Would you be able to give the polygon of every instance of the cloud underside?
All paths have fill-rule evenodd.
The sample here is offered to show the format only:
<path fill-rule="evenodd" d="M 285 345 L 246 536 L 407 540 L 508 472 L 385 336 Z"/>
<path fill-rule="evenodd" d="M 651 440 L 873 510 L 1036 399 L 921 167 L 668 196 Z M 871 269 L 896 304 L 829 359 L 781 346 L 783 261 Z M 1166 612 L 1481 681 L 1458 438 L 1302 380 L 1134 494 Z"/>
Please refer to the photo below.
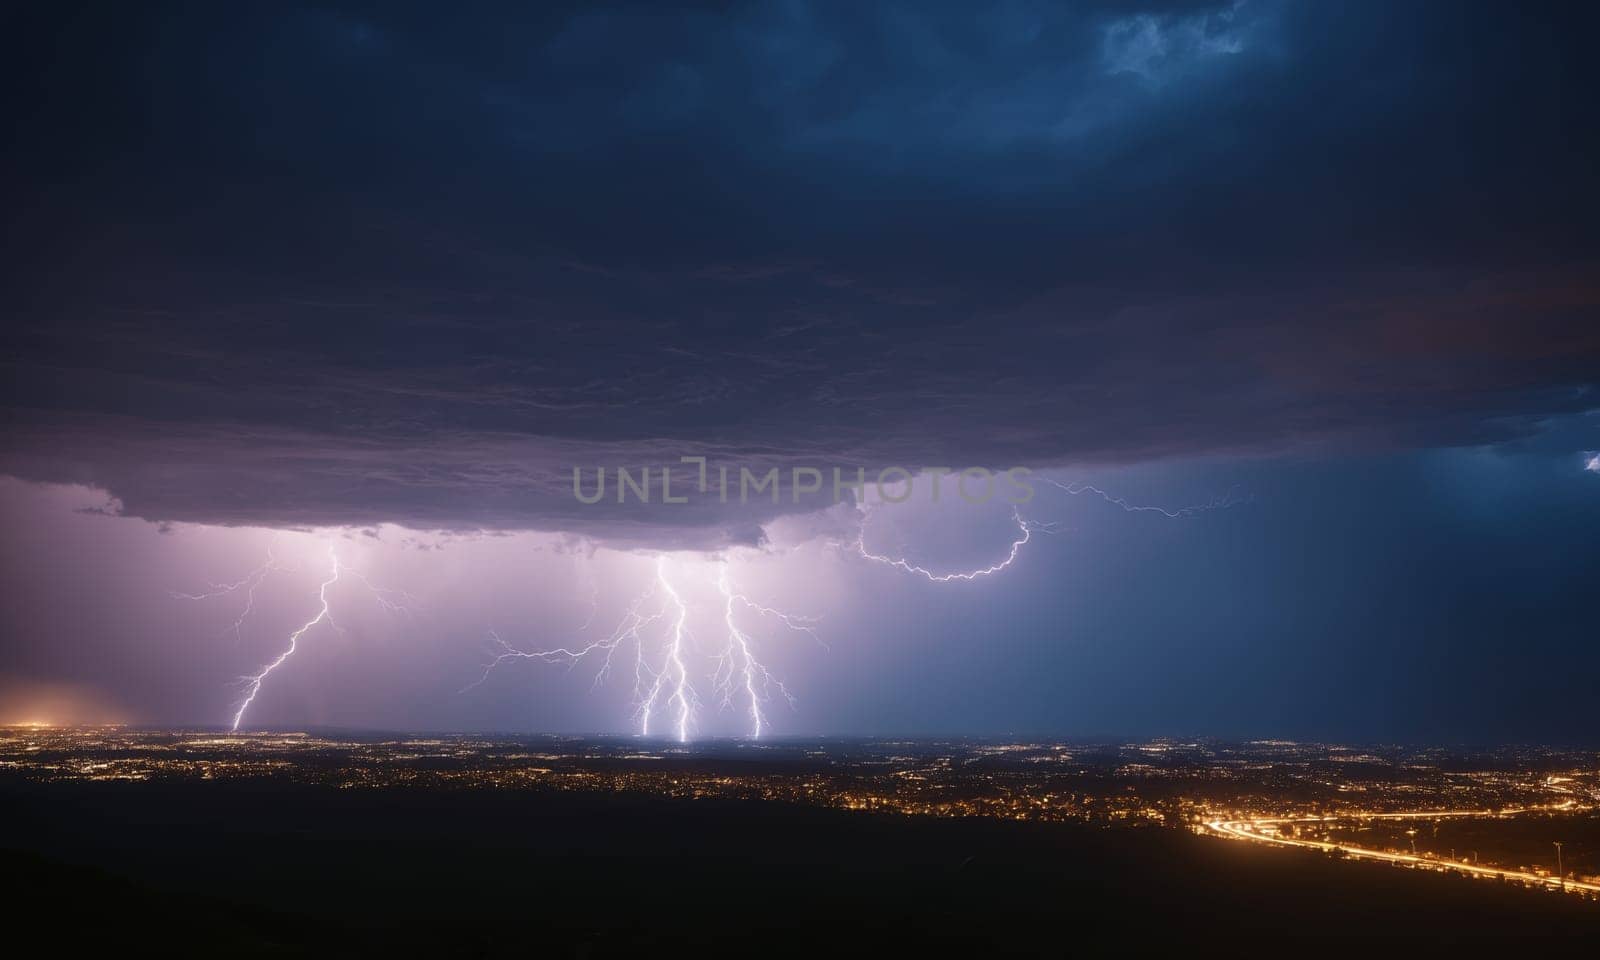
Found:
<path fill-rule="evenodd" d="M 1593 109 L 1571 91 L 1593 88 L 1586 27 L 1465 4 L 1346 7 L 1190 2 L 1122 8 L 1007 5 L 991 11 L 752 5 L 729 14 L 553 11 L 507 25 L 438 24 L 403 8 L 290 7 L 259 24 L 250 12 L 125 11 L 94 21 L 23 21 L 36 51 L 12 63 L 38 91 L 7 132 L 8 286 L 0 469 L 29 479 L 97 484 L 135 517 L 207 523 L 559 530 L 636 543 L 748 542 L 774 506 L 580 504 L 571 493 L 571 468 L 655 467 L 697 454 L 732 467 L 1053 466 L 1203 456 L 1494 443 L 1526 435 L 1548 418 L 1600 408 L 1600 259 Z M 1528 49 L 1538 61 L 1499 68 Z"/>
<path fill-rule="evenodd" d="M 262 347 L 175 359 L 161 338 L 132 336 L 104 349 L 100 363 L 15 371 L 27 397 L 53 404 L 13 408 L 3 447 L 3 469 L 26 478 L 95 484 L 109 491 L 129 514 L 161 521 L 308 526 L 396 523 L 412 528 L 559 529 L 613 540 L 749 541 L 758 522 L 796 505 L 756 499 L 742 507 L 697 497 L 689 505 L 615 503 L 615 467 L 658 469 L 695 454 L 734 471 L 843 466 L 1050 466 L 1127 463 L 1186 457 L 1493 443 L 1528 435 L 1547 418 L 1594 408 L 1597 340 L 1581 278 L 1541 275 L 1365 287 L 1365 293 L 1315 291 L 1306 302 L 1259 296 L 1116 301 L 1102 293 L 1062 291 L 984 317 L 875 331 L 828 319 L 867 307 L 837 303 L 803 331 L 735 324 L 708 343 L 673 324 L 644 341 L 642 319 L 600 336 L 593 326 L 540 332 L 533 352 L 454 357 L 446 347 L 425 367 L 334 360 Z M 439 332 L 423 317 L 406 331 L 372 332 L 373 343 L 462 336 L 459 323 Z M 614 478 L 602 503 L 582 504 L 572 493 L 572 468 L 583 469 L 587 491 L 601 466 Z M 469 327 L 466 337 L 504 335 Z M 679 492 L 693 469 L 679 466 Z"/>

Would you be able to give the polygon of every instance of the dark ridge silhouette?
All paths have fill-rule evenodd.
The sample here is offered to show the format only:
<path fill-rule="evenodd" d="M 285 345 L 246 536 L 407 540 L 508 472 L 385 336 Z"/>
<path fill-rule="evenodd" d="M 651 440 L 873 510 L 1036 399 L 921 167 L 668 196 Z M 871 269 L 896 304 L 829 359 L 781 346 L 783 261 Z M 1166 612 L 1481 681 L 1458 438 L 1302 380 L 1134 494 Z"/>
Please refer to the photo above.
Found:
<path fill-rule="evenodd" d="M 1037 953 L 1182 942 L 1262 954 L 1322 940 L 1365 941 L 1388 948 L 1503 939 L 1506 945 L 1553 937 L 1600 938 L 1600 905 L 1518 887 L 1246 846 L 1167 829 L 902 818 L 758 802 L 682 801 L 632 795 L 494 791 L 355 790 L 273 784 L 6 784 L 0 791 L 0 841 L 14 916 L 70 935 L 74 943 L 228 954 L 610 955 L 677 947 L 702 953 Z"/>

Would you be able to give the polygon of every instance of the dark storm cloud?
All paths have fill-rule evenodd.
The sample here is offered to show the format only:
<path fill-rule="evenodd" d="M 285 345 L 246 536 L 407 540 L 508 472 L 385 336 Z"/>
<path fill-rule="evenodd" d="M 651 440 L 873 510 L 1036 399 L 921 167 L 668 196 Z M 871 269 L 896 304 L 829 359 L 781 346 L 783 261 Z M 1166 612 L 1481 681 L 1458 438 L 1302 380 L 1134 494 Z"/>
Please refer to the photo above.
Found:
<path fill-rule="evenodd" d="M 760 511 L 580 507 L 569 494 L 572 465 L 656 464 L 698 452 L 729 463 L 1059 464 L 1327 446 L 1467 445 L 1527 436 L 1546 417 L 1600 407 L 1594 114 L 1589 15 L 1553 5 L 1013 4 L 987 8 L 813 4 L 505 10 L 490 18 L 391 4 L 253 8 L 45 8 L 11 17 L 10 84 L 24 102 L 7 135 L 6 469 L 29 478 L 98 483 L 140 517 L 230 523 L 538 527 L 647 539 L 658 524 L 704 528 L 698 539 L 747 538 Z"/>

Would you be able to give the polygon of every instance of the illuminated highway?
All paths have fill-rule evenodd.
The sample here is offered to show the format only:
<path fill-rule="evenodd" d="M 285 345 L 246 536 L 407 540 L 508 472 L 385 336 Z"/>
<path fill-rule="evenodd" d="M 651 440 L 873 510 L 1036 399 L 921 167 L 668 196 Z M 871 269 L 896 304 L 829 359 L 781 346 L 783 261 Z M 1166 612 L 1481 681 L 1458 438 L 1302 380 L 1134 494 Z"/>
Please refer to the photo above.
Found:
<path fill-rule="evenodd" d="M 1379 861 L 1416 868 L 1456 871 L 1470 876 L 1514 881 L 1584 893 L 1600 893 L 1600 885 L 1567 880 L 1564 884 L 1556 877 L 1456 860 L 1356 847 L 1346 844 L 1283 836 L 1278 829 L 1287 824 L 1313 824 L 1353 820 L 1426 820 L 1452 818 L 1510 816 L 1527 813 L 1569 811 L 1575 808 L 1572 802 L 1559 805 L 1498 810 L 1441 810 L 1395 813 L 1348 814 L 1328 817 L 1264 818 L 1234 821 L 1214 820 L 1204 825 L 1214 833 L 1222 837 L 1319 850 L 1325 852 L 1341 851 L 1349 857 Z"/>

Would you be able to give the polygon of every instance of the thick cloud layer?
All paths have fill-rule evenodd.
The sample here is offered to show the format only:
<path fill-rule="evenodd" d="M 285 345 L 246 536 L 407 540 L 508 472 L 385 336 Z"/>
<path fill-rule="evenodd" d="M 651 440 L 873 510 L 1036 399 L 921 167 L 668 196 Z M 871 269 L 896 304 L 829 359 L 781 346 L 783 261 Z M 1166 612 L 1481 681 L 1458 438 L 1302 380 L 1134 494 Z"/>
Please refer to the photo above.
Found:
<path fill-rule="evenodd" d="M 1547 417 L 1600 407 L 1596 153 L 1590 13 L 1458 4 L 1301 4 L 999 5 L 993 9 L 791 4 L 666 12 L 657 4 L 453 19 L 434 6 L 317 5 L 293 8 L 40 9 L 10 18 L 12 86 L 29 94 L 6 136 L 8 315 L 1 469 L 29 478 L 98 484 L 139 517 L 221 523 L 561 529 L 622 539 L 748 540 L 767 507 L 579 505 L 570 494 L 571 467 L 660 464 L 694 453 L 733 465 L 1110 463 L 1315 447 L 1483 444 L 1526 435 Z"/>

